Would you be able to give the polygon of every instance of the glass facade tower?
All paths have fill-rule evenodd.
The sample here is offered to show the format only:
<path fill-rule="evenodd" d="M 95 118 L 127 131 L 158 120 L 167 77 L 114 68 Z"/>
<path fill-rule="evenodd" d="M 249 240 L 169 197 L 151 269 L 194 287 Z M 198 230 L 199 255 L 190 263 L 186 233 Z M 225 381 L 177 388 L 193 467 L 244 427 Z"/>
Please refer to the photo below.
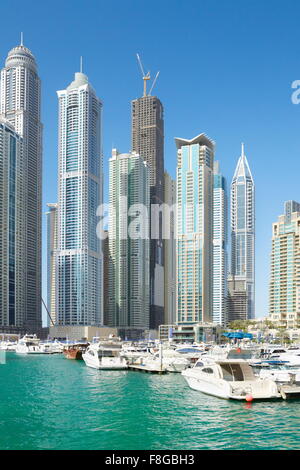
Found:
<path fill-rule="evenodd" d="M 62 325 L 100 325 L 103 321 L 102 268 L 102 259 L 101 242 L 96 233 L 97 223 L 97 208 L 102 202 L 102 163 L 101 140 L 101 112 L 102 104 L 88 80 L 87 76 L 80 72 L 75 74 L 75 80 L 64 90 L 57 92 L 59 101 L 59 178 L 58 209 L 58 237 L 57 270 L 57 302 L 56 306 L 57 324 Z"/>
<path fill-rule="evenodd" d="M 254 201 L 255 191 L 252 175 L 244 152 L 244 147 L 242 143 L 242 152 L 237 165 L 231 186 L 231 275 L 232 283 L 243 283 L 246 294 L 245 319 L 253 319 L 255 316 L 255 199 Z"/>
<path fill-rule="evenodd" d="M 226 182 L 219 169 L 219 162 L 215 162 L 214 167 L 213 211 L 213 322 L 223 326 L 226 324 L 227 318 L 226 302 L 227 296 L 227 201 Z"/>
<path fill-rule="evenodd" d="M 108 293 L 109 315 L 109 326 L 121 328 L 134 328 L 149 329 L 149 278 L 150 256 L 149 229 L 149 167 L 142 157 L 135 153 L 127 154 L 120 154 L 114 149 L 109 164 L 109 200 L 110 204 L 109 223 L 109 288 Z"/>
<path fill-rule="evenodd" d="M 24 313 L 26 306 L 26 282 L 25 271 L 26 267 L 24 254 L 26 241 L 25 230 L 26 214 L 24 210 L 25 192 L 25 187 L 23 179 L 23 149 L 22 138 L 14 131 L 14 127 L 6 121 L 0 118 L 0 224 L 1 228 L 0 233 L 0 330 L 5 332 L 16 331 L 20 328 L 24 328 Z"/>
<path fill-rule="evenodd" d="M 177 222 L 176 226 L 177 262 L 177 324 L 189 324 L 212 321 L 213 304 L 213 185 L 214 143 L 204 133 L 190 140 L 175 138 L 177 149 Z"/>

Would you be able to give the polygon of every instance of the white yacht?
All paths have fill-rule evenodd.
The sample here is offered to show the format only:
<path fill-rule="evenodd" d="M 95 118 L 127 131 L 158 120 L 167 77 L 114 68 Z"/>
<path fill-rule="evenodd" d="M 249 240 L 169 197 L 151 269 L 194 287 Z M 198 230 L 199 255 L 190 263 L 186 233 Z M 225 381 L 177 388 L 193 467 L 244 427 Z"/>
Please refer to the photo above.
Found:
<path fill-rule="evenodd" d="M 63 353 L 64 345 L 58 341 L 56 340 L 52 341 L 41 342 L 39 346 L 40 346 L 41 353 L 42 352 L 49 354 L 59 354 Z"/>
<path fill-rule="evenodd" d="M 268 378 L 273 380 L 278 383 L 300 383 L 300 370 L 299 366 L 297 367 L 289 365 L 271 365 L 261 368 L 257 374 L 261 378 Z"/>
<path fill-rule="evenodd" d="M 161 361 L 164 369 L 169 372 L 175 372 L 180 373 L 184 370 L 189 367 L 191 363 L 190 360 L 184 357 L 172 350 L 162 350 L 162 357 Z M 149 358 L 145 361 L 147 365 L 151 360 L 158 363 L 160 360 L 160 353 L 158 352 L 153 355 L 153 358 Z"/>
<path fill-rule="evenodd" d="M 110 342 L 100 342 L 96 343 L 91 343 L 86 350 L 82 355 L 83 360 L 88 367 L 90 367 L 102 370 L 118 370 L 127 369 L 128 367 L 126 359 L 120 355 L 121 348 L 121 344 Z"/>
<path fill-rule="evenodd" d="M 18 342 L 15 349 L 16 353 L 21 354 L 43 354 L 46 352 L 41 351 L 40 345 L 40 341 L 35 334 L 33 335 L 29 335 L 25 334 Z"/>
<path fill-rule="evenodd" d="M 226 399 L 231 399 L 252 401 L 258 399 L 266 399 L 279 398 L 282 397 L 274 380 L 268 379 L 261 379 L 255 376 L 250 365 L 245 360 L 231 359 L 218 360 L 214 362 L 210 359 L 206 364 L 201 359 L 196 362 L 195 367 L 184 370 L 182 374 L 191 388 L 207 394 Z"/>

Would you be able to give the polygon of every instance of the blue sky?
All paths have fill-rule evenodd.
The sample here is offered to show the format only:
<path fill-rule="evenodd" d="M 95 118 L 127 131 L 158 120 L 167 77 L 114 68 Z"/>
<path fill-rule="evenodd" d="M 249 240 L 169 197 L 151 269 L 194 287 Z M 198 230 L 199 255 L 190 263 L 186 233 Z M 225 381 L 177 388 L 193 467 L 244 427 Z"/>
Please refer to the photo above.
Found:
<path fill-rule="evenodd" d="M 291 103 L 291 83 L 300 78 L 300 30 L 299 26 L 300 4 L 298 0 L 176 0 L 60 1 L 54 0 L 50 2 L 1 0 L 1 17 L 8 20 L 1 23 L 0 59 L 2 67 L 8 51 L 19 43 L 20 31 L 24 31 L 24 44 L 31 49 L 37 60 L 42 81 L 42 119 L 44 126 L 43 198 L 45 211 L 47 202 L 55 202 L 57 198 L 57 90 L 65 88 L 73 79 L 73 75 L 79 68 L 79 57 L 83 56 L 84 70 L 103 102 L 103 141 L 106 195 L 108 186 L 107 163 L 113 146 L 124 152 L 130 150 L 130 101 L 142 94 L 142 82 L 136 58 L 137 51 L 141 56 L 146 70 L 150 69 L 153 76 L 160 71 L 155 90 L 165 107 L 165 166 L 174 178 L 176 166 L 176 153 L 174 137 L 192 138 L 203 131 L 216 142 L 216 155 L 229 186 L 240 151 L 240 143 L 245 141 L 245 150 L 256 185 L 256 312 L 258 317 L 268 314 L 269 259 L 272 223 L 282 211 L 284 201 L 290 199 L 300 200 L 299 170 L 300 136 L 300 106 Z M 44 277 L 44 296 L 46 299 L 46 241 L 44 233 L 43 241 Z"/>

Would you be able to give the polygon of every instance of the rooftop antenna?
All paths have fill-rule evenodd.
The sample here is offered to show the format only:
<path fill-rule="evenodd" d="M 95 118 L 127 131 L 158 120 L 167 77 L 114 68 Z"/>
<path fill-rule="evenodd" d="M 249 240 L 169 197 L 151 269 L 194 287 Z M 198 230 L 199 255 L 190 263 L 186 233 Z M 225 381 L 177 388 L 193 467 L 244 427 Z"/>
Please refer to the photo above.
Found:
<path fill-rule="evenodd" d="M 150 96 L 152 91 L 154 87 L 160 72 L 158 71 L 154 80 L 150 89 L 148 96 Z"/>
<path fill-rule="evenodd" d="M 144 83 L 144 86 L 143 97 L 147 96 L 147 80 L 150 80 L 150 71 L 147 72 L 147 74 L 145 74 L 139 54 L 135 54 L 137 55 L 138 62 L 140 66 Z"/>
<path fill-rule="evenodd" d="M 80 73 L 84 73 L 82 72 L 83 68 L 83 58 L 84 57 L 80 56 Z"/>
<path fill-rule="evenodd" d="M 23 32 L 21 32 L 21 40 L 20 45 L 23 46 Z"/>
<path fill-rule="evenodd" d="M 241 143 L 241 147 L 242 153 L 241 151 L 241 156 L 244 157 L 244 143 Z"/>

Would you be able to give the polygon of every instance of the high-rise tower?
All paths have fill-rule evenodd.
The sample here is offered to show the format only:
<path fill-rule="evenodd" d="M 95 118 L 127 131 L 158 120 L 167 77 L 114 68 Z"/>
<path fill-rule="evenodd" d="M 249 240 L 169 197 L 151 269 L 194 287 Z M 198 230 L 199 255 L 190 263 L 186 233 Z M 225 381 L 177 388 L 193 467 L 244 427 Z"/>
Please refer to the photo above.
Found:
<path fill-rule="evenodd" d="M 234 175 L 231 185 L 231 275 L 229 281 L 229 290 L 233 299 L 235 290 L 239 292 L 239 299 L 241 299 L 241 293 L 244 292 L 244 308 L 240 305 L 238 309 L 241 313 L 243 309 L 243 318 L 247 319 L 251 319 L 255 317 L 255 198 L 254 200 L 255 191 L 253 179 L 244 151 L 244 146 L 242 143 L 242 151 Z M 237 310 L 229 299 L 228 321 L 236 318 Z"/>
<path fill-rule="evenodd" d="M 293 201 L 286 201 L 284 214 L 279 217 L 277 222 L 272 225 L 272 240 L 271 263 L 269 293 L 269 311 L 270 319 L 275 325 L 287 328 L 299 328 L 300 324 L 300 203 Z"/>
<path fill-rule="evenodd" d="M 160 205 L 163 203 L 164 159 L 164 127 L 163 106 L 159 98 L 146 93 L 146 89 L 144 87 L 144 96 L 132 101 L 132 150 L 139 154 L 148 164 L 150 175 L 150 205 L 156 204 Z M 151 239 L 150 250 L 150 328 L 154 329 L 164 322 L 164 261 L 162 233 L 162 215 L 160 215 L 160 225 L 158 238 Z M 153 224 L 157 223 L 152 218 L 151 223 L 152 233 L 157 231 Z M 147 78 L 147 75 L 144 79 L 144 84 Z"/>
<path fill-rule="evenodd" d="M 16 133 L 23 137 L 23 167 L 22 176 L 24 187 L 24 197 L 22 202 L 24 213 L 25 246 L 19 255 L 23 257 L 25 282 L 25 302 L 22 317 L 23 328 L 30 332 L 36 331 L 41 325 L 41 238 L 42 168 L 42 125 L 40 120 L 41 100 L 41 88 L 40 81 L 37 71 L 37 65 L 34 57 L 30 50 L 24 46 L 21 40 L 21 44 L 10 51 L 5 62 L 5 66 L 1 71 L 0 94 L 0 115 L 12 124 Z"/>
<path fill-rule="evenodd" d="M 57 320 L 56 313 L 56 284 L 57 272 L 56 257 L 58 238 L 58 225 L 57 221 L 58 203 L 50 203 L 46 205 L 50 208 L 49 209 L 46 214 L 47 216 L 47 306 L 49 314 L 47 320 L 48 326 L 56 324 Z"/>
<path fill-rule="evenodd" d="M 108 293 L 109 315 L 109 326 L 121 328 L 142 329 L 149 330 L 149 225 L 148 221 L 149 207 L 149 169 L 144 159 L 135 153 L 125 154 L 120 154 L 114 148 L 109 164 L 109 199 L 111 206 L 109 217 L 109 289 Z"/>
<path fill-rule="evenodd" d="M 101 112 L 102 104 L 88 80 L 87 76 L 81 72 L 75 74 L 75 79 L 66 89 L 57 92 L 59 101 L 59 175 L 58 212 L 57 297 L 56 309 L 57 321 L 59 325 L 99 325 L 103 322 L 102 267 L 102 259 L 101 242 L 97 235 L 96 230 L 98 220 L 97 209 L 102 202 L 102 163 L 101 140 Z"/>
<path fill-rule="evenodd" d="M 177 324 L 185 325 L 212 321 L 213 303 L 213 182 L 214 142 L 203 133 L 190 140 L 176 138 L 177 154 L 177 222 L 176 226 L 177 236 Z"/>
<path fill-rule="evenodd" d="M 219 162 L 215 162 L 214 166 L 213 211 L 213 322 L 224 326 L 226 322 L 227 282 L 227 199 L 226 182 L 224 177 L 221 173 L 219 167 Z"/>

